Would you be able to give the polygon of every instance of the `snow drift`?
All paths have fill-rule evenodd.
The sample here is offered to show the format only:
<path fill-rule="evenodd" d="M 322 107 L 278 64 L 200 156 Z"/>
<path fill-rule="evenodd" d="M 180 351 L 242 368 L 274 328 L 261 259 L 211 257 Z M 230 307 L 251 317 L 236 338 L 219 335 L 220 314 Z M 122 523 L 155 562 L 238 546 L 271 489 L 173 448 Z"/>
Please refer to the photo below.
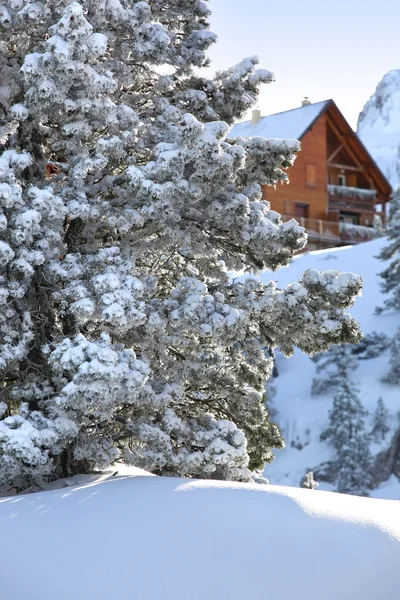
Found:
<path fill-rule="evenodd" d="M 216 600 L 263 600 L 270 598 L 288 599 L 362 600 L 398 600 L 400 593 L 398 566 L 400 562 L 400 502 L 359 498 L 331 493 L 271 486 L 152 477 L 124 477 L 120 476 L 98 483 L 0 500 L 0 562 L 2 566 L 1 598 L 5 600 Z"/>

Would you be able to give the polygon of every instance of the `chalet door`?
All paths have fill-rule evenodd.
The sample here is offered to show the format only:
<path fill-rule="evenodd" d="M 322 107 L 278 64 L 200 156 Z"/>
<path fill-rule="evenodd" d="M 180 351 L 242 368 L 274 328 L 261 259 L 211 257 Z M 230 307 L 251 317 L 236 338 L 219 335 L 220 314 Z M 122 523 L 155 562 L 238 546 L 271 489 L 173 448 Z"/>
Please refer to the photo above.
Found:
<path fill-rule="evenodd" d="M 299 218 L 307 218 L 308 214 L 308 205 L 302 204 L 296 204 L 295 207 L 295 216 Z"/>

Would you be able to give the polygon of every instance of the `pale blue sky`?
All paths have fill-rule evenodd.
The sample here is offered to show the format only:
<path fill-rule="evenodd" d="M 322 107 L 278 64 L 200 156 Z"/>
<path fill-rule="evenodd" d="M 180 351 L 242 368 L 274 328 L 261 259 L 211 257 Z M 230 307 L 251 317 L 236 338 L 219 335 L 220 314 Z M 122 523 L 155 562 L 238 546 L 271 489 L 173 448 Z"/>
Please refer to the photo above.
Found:
<path fill-rule="evenodd" d="M 308 95 L 312 102 L 332 98 L 354 128 L 358 115 L 379 81 L 385 73 L 392 69 L 400 68 L 400 0 L 274 0 L 210 0 L 209 5 L 213 13 L 211 19 L 211 30 L 218 35 L 218 43 L 211 48 L 212 68 L 218 70 L 231 66 L 247 56 L 256 55 L 260 57 L 260 66 L 275 73 L 276 82 L 264 87 L 259 104 L 263 114 L 270 114 L 299 106 L 303 97 Z"/>

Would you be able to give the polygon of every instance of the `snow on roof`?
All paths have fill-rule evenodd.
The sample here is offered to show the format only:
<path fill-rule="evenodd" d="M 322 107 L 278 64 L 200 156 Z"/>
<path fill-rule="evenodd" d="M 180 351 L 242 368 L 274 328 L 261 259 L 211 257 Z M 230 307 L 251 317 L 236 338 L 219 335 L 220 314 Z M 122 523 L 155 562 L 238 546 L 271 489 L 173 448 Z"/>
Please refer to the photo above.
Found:
<path fill-rule="evenodd" d="M 254 136 L 267 138 L 290 139 L 300 139 L 307 129 L 311 126 L 314 121 L 329 104 L 330 100 L 320 102 L 307 105 L 295 109 L 259 118 L 261 119 L 253 126 L 251 120 L 235 124 L 229 133 L 229 137 L 252 137 Z"/>
<path fill-rule="evenodd" d="M 175 478 L 115 476 L 100 482 L 59 490 L 0 499 L 0 530 L 1 598 L 5 600 L 135 600 L 232 600 L 278 598 L 284 600 L 353 600 L 400 599 L 400 502 L 368 499 L 310 490 L 228 482 L 189 480 Z"/>

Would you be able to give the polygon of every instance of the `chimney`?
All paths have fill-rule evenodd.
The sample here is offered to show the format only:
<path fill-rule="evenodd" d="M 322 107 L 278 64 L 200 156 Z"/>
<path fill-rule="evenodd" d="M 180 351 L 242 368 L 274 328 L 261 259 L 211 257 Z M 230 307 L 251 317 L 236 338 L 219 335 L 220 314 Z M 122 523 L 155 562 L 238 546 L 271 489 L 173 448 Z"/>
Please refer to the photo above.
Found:
<path fill-rule="evenodd" d="M 309 101 L 309 97 L 304 97 L 304 100 L 303 98 L 301 106 L 306 106 L 311 104 L 310 99 Z"/>
<path fill-rule="evenodd" d="M 252 126 L 256 125 L 259 120 L 260 120 L 261 116 L 261 111 L 258 109 L 253 109 L 252 113 L 252 117 L 251 122 L 252 122 Z"/>

